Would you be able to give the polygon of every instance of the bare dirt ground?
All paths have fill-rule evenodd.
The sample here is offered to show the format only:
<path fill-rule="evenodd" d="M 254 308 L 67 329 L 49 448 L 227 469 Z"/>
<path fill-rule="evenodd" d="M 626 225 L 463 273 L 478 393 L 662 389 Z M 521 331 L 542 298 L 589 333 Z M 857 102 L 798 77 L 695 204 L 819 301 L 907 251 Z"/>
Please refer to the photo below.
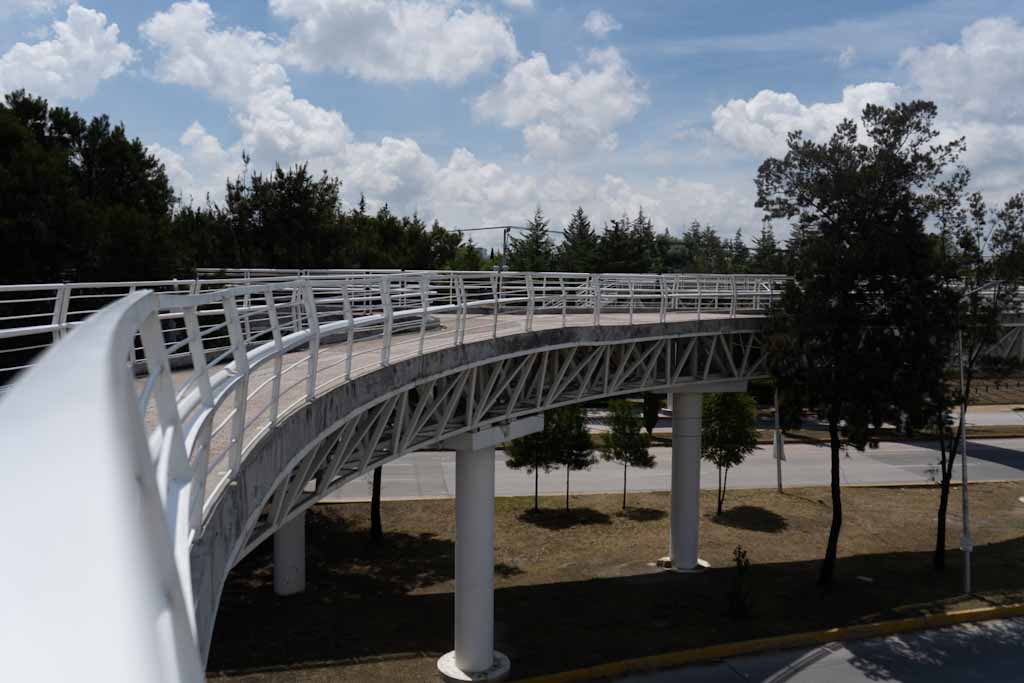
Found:
<path fill-rule="evenodd" d="M 630 494 L 627 514 L 621 512 L 621 495 L 573 495 L 569 512 L 564 511 L 564 498 L 542 498 L 540 513 L 531 512 L 532 498 L 503 498 L 496 501 L 496 646 L 511 657 L 516 678 L 686 648 L 1024 598 L 1024 503 L 1024 483 L 972 485 L 975 597 L 960 597 L 959 494 L 955 489 L 949 517 L 947 571 L 938 575 L 931 568 L 938 489 L 930 487 L 844 489 L 844 517 L 837 582 L 826 592 L 814 585 L 831 514 L 827 489 L 794 489 L 783 494 L 761 490 L 730 491 L 725 516 L 712 517 L 714 491 L 702 494 L 701 555 L 713 568 L 696 576 L 657 571 L 652 562 L 667 552 L 669 495 Z M 270 544 L 265 544 L 235 568 L 224 591 L 209 661 L 210 677 L 228 676 L 241 681 L 415 681 L 436 679 L 435 659 L 452 644 L 454 507 L 451 500 L 384 502 L 385 541 L 377 546 L 368 541 L 368 504 L 320 505 L 307 516 L 308 590 L 302 595 L 282 599 L 273 594 Z M 732 551 L 741 544 L 752 562 L 748 583 L 752 598 L 751 616 L 739 619 L 727 615 L 727 595 L 735 579 Z"/>

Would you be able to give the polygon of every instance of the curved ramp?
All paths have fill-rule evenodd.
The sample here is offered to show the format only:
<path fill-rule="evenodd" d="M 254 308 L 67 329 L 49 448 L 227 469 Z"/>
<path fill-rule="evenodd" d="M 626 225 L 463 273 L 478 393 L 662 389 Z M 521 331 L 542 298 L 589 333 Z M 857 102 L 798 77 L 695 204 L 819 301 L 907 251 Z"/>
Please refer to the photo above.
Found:
<path fill-rule="evenodd" d="M 468 431 L 504 423 L 560 405 L 646 390 L 732 390 L 764 372 L 760 334 L 764 312 L 779 295 L 784 279 L 778 276 L 588 275 L 562 273 L 421 273 L 341 274 L 248 284 L 186 294 L 132 291 L 81 323 L 17 381 L 0 404 L 0 447 L 28 461 L 73 453 L 96 471 L 115 477 L 134 476 L 142 485 L 139 506 L 165 523 L 165 540 L 136 546 L 130 551 L 176 580 L 164 616 L 149 614 L 160 643 L 140 643 L 141 661 L 168 661 L 168 652 L 177 652 L 178 671 L 195 670 L 195 653 L 206 652 L 224 577 L 245 553 L 317 500 L 369 468 Z M 84 590 L 74 613 L 99 613 L 120 595 Z M 94 507 L 115 510 L 127 502 L 75 497 L 85 515 Z M 49 545 L 34 563 L 65 562 L 59 546 Z M 31 566 L 25 566 L 24 581 L 32 584 Z M 181 623 L 192 632 L 182 643 Z M 42 469 L 38 476 L 60 476 Z"/>

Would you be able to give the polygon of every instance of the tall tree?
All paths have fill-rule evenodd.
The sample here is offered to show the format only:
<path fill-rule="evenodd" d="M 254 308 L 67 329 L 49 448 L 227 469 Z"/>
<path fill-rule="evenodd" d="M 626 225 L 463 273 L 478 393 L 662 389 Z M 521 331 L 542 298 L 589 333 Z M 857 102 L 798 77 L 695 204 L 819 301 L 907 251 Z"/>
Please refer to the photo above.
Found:
<path fill-rule="evenodd" d="M 626 273 L 641 272 L 643 263 L 643 258 L 637 248 L 637 243 L 632 234 L 632 221 L 625 215 L 618 219 L 613 219 L 605 227 L 599 239 L 597 266 L 596 271 L 604 273 Z"/>
<path fill-rule="evenodd" d="M 0 107 L 0 279 L 24 282 L 69 279 L 139 279 L 171 276 L 174 258 L 170 238 L 170 224 L 175 197 L 162 164 L 136 139 L 129 138 L 123 125 L 113 125 L 107 116 L 97 116 L 89 121 L 62 107 L 51 108 L 46 101 L 19 90 L 6 95 Z"/>
<path fill-rule="evenodd" d="M 585 410 L 582 406 L 565 406 L 548 412 L 545 417 L 545 434 L 557 461 L 565 470 L 566 479 L 565 500 L 566 510 L 570 509 L 570 475 L 572 471 L 586 470 L 593 466 L 596 462 L 592 440 L 586 427 Z"/>
<path fill-rule="evenodd" d="M 630 237 L 633 244 L 633 251 L 636 261 L 635 266 L 636 270 L 627 272 L 638 272 L 647 273 L 662 272 L 663 264 L 660 259 L 657 240 L 651 219 L 645 215 L 641 206 L 630 228 Z"/>
<path fill-rule="evenodd" d="M 330 267 L 338 245 L 334 240 L 341 207 L 340 200 L 341 181 L 324 173 L 318 178 L 311 175 L 304 163 L 285 170 L 278 165 L 269 176 L 254 171 L 228 183 L 223 214 L 242 247 L 242 259 L 247 266 L 273 268 L 315 268 Z M 378 215 L 378 222 L 389 222 L 392 218 L 386 207 Z"/>
<path fill-rule="evenodd" d="M 524 469 L 533 474 L 535 479 L 534 510 L 539 510 L 539 470 L 548 472 L 559 467 L 566 467 L 566 509 L 569 510 L 570 473 L 574 471 L 589 469 L 595 462 L 592 441 L 586 428 L 584 409 L 580 406 L 567 406 L 546 411 L 543 430 L 512 441 L 507 448 L 507 466 L 514 469 Z"/>
<path fill-rule="evenodd" d="M 1024 192 L 1011 197 L 1000 210 L 989 211 L 980 193 L 967 193 L 970 173 L 962 167 L 937 186 L 933 195 L 945 285 L 950 297 L 949 306 L 953 314 L 944 316 L 950 334 L 959 336 L 951 364 L 962 366 L 964 385 L 962 391 L 959 383 L 939 382 L 930 417 L 939 434 L 940 456 L 940 489 L 933 565 L 938 571 L 945 568 L 947 514 L 951 483 L 966 421 L 967 406 L 973 381 L 978 370 L 1001 362 L 987 353 L 1000 335 L 1001 318 L 1008 312 L 1019 310 L 1019 293 L 1024 267 L 1020 257 L 1024 254 Z M 964 414 L 953 433 L 947 427 L 954 405 Z"/>
<path fill-rule="evenodd" d="M 564 238 L 558 249 L 558 266 L 562 271 L 588 273 L 593 272 L 596 264 L 599 241 L 596 232 L 592 229 L 590 220 L 581 207 L 577 207 L 564 232 Z"/>
<path fill-rule="evenodd" d="M 686 261 L 685 269 L 691 272 L 703 273 L 726 272 L 729 267 L 728 255 L 720 237 L 711 226 L 703 226 L 695 220 L 680 240 Z"/>
<path fill-rule="evenodd" d="M 702 456 L 717 467 L 718 479 L 716 515 L 722 515 L 726 492 L 729 469 L 741 464 L 757 446 L 756 405 L 748 393 L 720 393 L 704 395 L 702 410 L 702 431 L 701 442 Z"/>
<path fill-rule="evenodd" d="M 777 243 L 771 223 L 766 220 L 762 225 L 759 235 L 754 238 L 754 247 L 750 262 L 750 268 L 751 272 L 766 274 L 770 273 L 775 274 L 784 272 L 785 266 L 783 252 Z"/>
<path fill-rule="evenodd" d="M 603 459 L 619 463 L 623 466 L 623 490 L 622 509 L 626 510 L 627 477 L 628 467 L 652 468 L 655 464 L 655 458 L 649 453 L 650 436 L 643 431 L 640 419 L 636 416 L 630 403 L 624 400 L 613 400 L 608 403 L 609 413 L 609 429 L 600 450 Z"/>
<path fill-rule="evenodd" d="M 828 419 L 831 460 L 832 523 L 818 581 L 824 586 L 832 583 L 843 516 L 840 483 L 841 421 L 849 427 L 848 442 L 863 449 L 871 424 L 878 424 L 891 407 L 920 405 L 940 374 L 949 338 L 936 328 L 945 302 L 935 257 L 924 228 L 931 206 L 928 195 L 948 166 L 955 162 L 963 146 L 962 140 L 938 144 L 933 124 L 937 111 L 932 103 L 917 101 L 888 108 L 868 104 L 862 113 L 863 139 L 855 122 L 845 119 L 825 144 L 805 139 L 800 131 L 789 133 L 785 158 L 769 158 L 760 166 L 756 180 L 758 202 L 767 219 L 790 219 L 801 239 L 793 245 L 792 279 L 770 321 L 772 371 L 786 394 L 800 394 L 806 403 L 818 404 Z"/>
<path fill-rule="evenodd" d="M 512 469 L 525 469 L 528 474 L 534 474 L 534 511 L 539 510 L 539 471 L 549 472 L 560 465 L 557 455 L 551 448 L 551 440 L 544 430 L 512 440 L 506 447 L 506 466 Z"/>
<path fill-rule="evenodd" d="M 748 272 L 750 256 L 750 251 L 743 239 L 741 231 L 738 228 L 734 237 L 727 245 L 729 272 L 736 273 Z"/>
<path fill-rule="evenodd" d="M 555 248 L 548 231 L 548 223 L 539 205 L 532 219 L 527 222 L 527 231 L 523 237 L 511 237 L 510 242 L 508 263 L 511 270 L 523 272 L 541 272 L 551 270 L 555 259 Z"/>

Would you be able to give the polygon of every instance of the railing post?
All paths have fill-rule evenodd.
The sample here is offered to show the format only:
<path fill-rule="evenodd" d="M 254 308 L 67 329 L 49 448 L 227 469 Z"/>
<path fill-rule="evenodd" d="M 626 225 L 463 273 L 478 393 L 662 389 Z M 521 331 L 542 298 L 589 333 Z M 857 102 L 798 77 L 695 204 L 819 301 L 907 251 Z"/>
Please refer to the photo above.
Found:
<path fill-rule="evenodd" d="M 525 274 L 525 281 L 527 293 L 527 306 L 525 326 L 526 331 L 528 332 L 532 331 L 534 309 L 535 307 L 535 295 L 533 279 L 533 274 L 529 272 Z"/>
<path fill-rule="evenodd" d="M 348 324 L 347 329 L 345 377 L 346 381 L 351 377 L 354 336 L 354 326 L 355 328 L 354 316 L 349 293 L 349 286 L 347 280 L 343 280 L 341 284 L 342 289 L 343 307 L 343 316 Z"/>
<path fill-rule="evenodd" d="M 52 333 L 52 340 L 55 344 L 64 336 L 66 323 L 67 311 L 68 286 L 66 283 L 58 286 L 55 295 L 53 312 L 51 322 L 55 327 Z"/>
<path fill-rule="evenodd" d="M 424 349 L 429 303 L 429 294 L 431 277 L 430 274 L 423 274 L 420 279 L 420 296 L 421 312 L 420 331 L 418 349 L 419 356 L 424 353 Z"/>
<path fill-rule="evenodd" d="M 276 296 L 272 288 L 268 286 L 264 292 L 264 300 L 268 313 L 268 320 L 271 326 L 272 336 L 275 348 L 275 353 L 273 363 L 273 375 L 271 391 L 270 422 L 272 426 L 277 424 L 279 408 L 281 376 L 282 372 L 284 350 L 280 324 L 276 309 Z"/>
<path fill-rule="evenodd" d="M 737 288 L 736 277 L 733 273 L 730 278 L 732 292 L 732 296 L 730 308 L 730 317 L 735 317 L 737 308 L 737 295 L 738 297 Z"/>
<path fill-rule="evenodd" d="M 312 288 L 309 280 L 303 280 L 302 287 L 302 294 L 309 332 L 310 333 L 308 347 L 309 351 L 307 377 L 307 400 L 312 401 L 315 395 L 319 349 L 320 333 L 316 305 Z"/>
<path fill-rule="evenodd" d="M 561 310 L 561 327 L 566 328 L 566 319 L 568 296 L 566 289 L 564 276 L 560 276 L 559 279 L 562 303 Z"/>
<path fill-rule="evenodd" d="M 697 275 L 697 322 L 700 323 L 700 303 L 703 298 L 703 294 L 701 286 L 703 280 L 700 275 Z"/>
<path fill-rule="evenodd" d="M 389 364 L 390 356 L 390 349 L 393 326 L 393 312 L 389 277 L 386 275 L 381 276 L 381 288 L 380 293 L 383 310 L 383 327 L 381 357 L 381 364 L 385 365 Z"/>
<path fill-rule="evenodd" d="M 592 274 L 593 292 L 593 325 L 597 327 L 600 323 L 601 295 L 601 278 L 600 274 Z"/>
<path fill-rule="evenodd" d="M 454 273 L 452 274 L 457 306 L 456 317 L 456 344 L 460 345 L 464 343 L 467 311 L 464 281 L 460 274 Z"/>
<path fill-rule="evenodd" d="M 628 282 L 628 286 L 629 312 L 629 324 L 632 325 L 633 323 L 634 306 L 634 302 L 635 282 L 631 278 Z"/>
<path fill-rule="evenodd" d="M 196 436 L 190 449 L 193 454 L 193 470 L 190 509 L 190 528 L 194 531 L 201 527 L 205 495 L 211 435 L 210 420 L 206 419 L 206 426 Z M 201 335 L 196 306 L 188 306 L 182 310 L 185 325 L 191 359 L 196 378 L 196 385 L 200 396 L 201 404 L 205 410 L 210 411 L 215 407 L 206 359 L 206 354 Z"/>
<path fill-rule="evenodd" d="M 492 338 L 497 338 L 497 332 L 500 307 L 500 291 L 501 293 L 500 281 L 501 273 L 495 274 L 491 273 L 492 295 L 494 304 L 493 315 Z"/>
<path fill-rule="evenodd" d="M 189 544 L 192 521 L 194 472 L 189 462 L 181 417 L 175 394 L 158 307 L 148 313 L 139 328 L 144 355 L 150 377 L 156 377 L 155 394 L 158 424 L 154 431 L 161 433 L 157 452 L 152 453 L 159 492 L 169 535 L 172 540 L 172 554 L 177 570 L 182 592 L 186 600 L 192 597 Z M 194 610 L 187 610 L 193 638 L 197 632 Z"/>
<path fill-rule="evenodd" d="M 659 320 L 662 324 L 667 320 L 667 311 L 668 307 L 667 294 L 665 286 L 665 275 L 659 275 L 658 282 L 660 298 Z"/>
<path fill-rule="evenodd" d="M 223 300 L 223 307 L 234 361 L 235 369 L 239 376 L 235 389 L 235 409 L 232 422 L 229 452 L 229 467 L 232 472 L 236 473 L 240 464 L 241 454 L 243 448 L 248 388 L 249 371 L 245 340 L 243 336 L 236 302 L 233 294 L 228 293 Z"/>

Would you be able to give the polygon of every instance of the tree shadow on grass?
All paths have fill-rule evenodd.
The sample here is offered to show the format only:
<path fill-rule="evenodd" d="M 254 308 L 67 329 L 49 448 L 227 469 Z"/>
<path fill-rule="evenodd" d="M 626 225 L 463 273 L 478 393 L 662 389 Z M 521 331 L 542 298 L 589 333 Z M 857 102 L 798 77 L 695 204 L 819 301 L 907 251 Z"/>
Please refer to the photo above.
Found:
<path fill-rule="evenodd" d="M 668 514 L 663 510 L 651 508 L 634 508 L 630 507 L 617 514 L 622 517 L 626 518 L 632 521 L 645 522 L 662 520 Z"/>
<path fill-rule="evenodd" d="M 844 556 L 839 560 L 837 582 L 827 594 L 813 590 L 821 564 L 817 559 L 760 564 L 755 554 L 750 575 L 754 598 L 752 617 L 740 620 L 725 617 L 726 596 L 735 579 L 734 567 L 713 568 L 698 574 L 652 573 L 541 584 L 508 586 L 495 590 L 495 645 L 516 663 L 518 675 L 525 677 L 712 644 L 915 616 L 935 610 L 932 601 L 949 599 L 961 605 L 960 560 L 958 552 L 950 550 L 948 570 L 940 575 L 931 571 L 931 550 Z M 362 658 L 427 653 L 436 657 L 452 648 L 454 596 L 445 590 L 408 594 L 362 595 L 340 582 L 286 598 L 276 597 L 266 579 L 255 575 L 265 567 L 250 556 L 232 571 L 216 620 L 209 665 L 211 671 L 287 666 L 300 668 Z M 1024 537 L 975 547 L 976 589 L 1005 592 L 1007 601 L 1019 600 L 1020 575 L 1024 564 Z M 916 645 L 893 654 L 870 644 L 847 646 L 860 661 L 852 663 L 870 677 L 888 671 L 899 677 L 910 669 L 900 661 L 918 651 Z M 451 552 L 450 542 L 413 536 L 410 545 L 396 544 L 387 562 L 422 567 L 427 577 L 433 564 L 429 557 L 398 557 L 397 552 L 410 550 Z M 346 537 L 356 552 L 367 544 L 365 527 Z M 317 549 L 311 541 L 306 548 L 320 559 L 327 553 L 344 558 L 344 549 Z M 1022 638 L 1020 632 L 990 635 L 994 642 Z M 353 675 L 340 667 L 336 674 L 343 680 L 354 680 Z M 330 537 L 332 543 L 346 541 L 344 532 Z M 941 669 L 932 667 L 924 672 L 941 676 Z M 876 577 L 872 583 L 859 581 L 858 576 Z M 411 569 L 403 569 L 398 575 L 415 575 Z M 450 559 L 443 575 L 451 575 Z M 793 661 L 802 655 L 792 651 Z"/>
<path fill-rule="evenodd" d="M 525 511 L 517 517 L 520 521 L 551 530 L 558 530 L 570 528 L 576 526 L 583 526 L 597 524 L 611 524 L 611 518 L 605 513 L 589 508 L 574 508 L 569 510 L 559 509 L 548 509 L 542 508 L 538 510 L 530 509 Z"/>
<path fill-rule="evenodd" d="M 778 533 L 786 529 L 788 525 L 785 518 L 774 512 L 758 506 L 743 505 L 725 510 L 723 514 L 712 517 L 713 522 L 726 526 L 748 530 L 769 533 Z"/>
<path fill-rule="evenodd" d="M 307 591 L 312 594 L 329 595 L 334 599 L 373 596 L 399 596 L 447 582 L 454 579 L 454 541 L 430 533 L 410 534 L 387 532 L 381 541 L 373 543 L 366 528 L 355 528 L 348 519 L 325 514 L 315 509 L 307 513 Z M 225 586 L 225 594 L 231 594 L 241 602 L 265 599 L 259 590 L 271 588 L 273 578 L 272 555 L 272 540 L 268 539 L 242 561 Z M 506 577 L 522 574 L 522 569 L 513 565 L 501 563 L 495 565 L 495 575 Z"/>

